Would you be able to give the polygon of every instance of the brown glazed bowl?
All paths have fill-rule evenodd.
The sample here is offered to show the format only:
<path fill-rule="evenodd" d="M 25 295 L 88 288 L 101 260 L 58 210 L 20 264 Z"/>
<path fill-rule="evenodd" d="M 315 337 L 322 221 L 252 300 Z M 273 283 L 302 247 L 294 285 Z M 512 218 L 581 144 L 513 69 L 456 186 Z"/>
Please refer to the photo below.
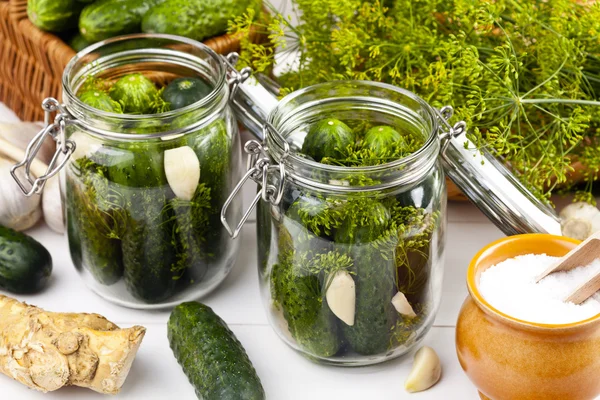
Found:
<path fill-rule="evenodd" d="M 580 242 L 565 237 L 543 234 L 527 234 L 503 238 L 483 248 L 471 261 L 467 275 L 469 295 L 461 309 L 456 327 L 456 343 L 458 358 L 463 369 L 479 391 L 481 398 L 491 400 L 594 400 L 600 393 L 600 314 L 590 319 L 575 323 L 558 325 L 532 323 L 516 319 L 498 311 L 485 301 L 478 289 L 480 275 L 485 269 L 509 258 L 526 254 L 546 254 L 552 256 L 563 256 Z"/>

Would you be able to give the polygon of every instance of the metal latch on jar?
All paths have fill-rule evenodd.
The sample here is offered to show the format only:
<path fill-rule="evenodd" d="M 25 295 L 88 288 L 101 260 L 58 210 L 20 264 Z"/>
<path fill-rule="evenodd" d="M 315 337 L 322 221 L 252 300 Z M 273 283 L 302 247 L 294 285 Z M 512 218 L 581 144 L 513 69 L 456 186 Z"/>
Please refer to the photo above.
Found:
<path fill-rule="evenodd" d="M 70 117 L 67 111 L 60 104 L 55 98 L 48 98 L 43 101 L 42 106 L 45 113 L 45 126 L 32 140 L 28 145 L 25 152 L 25 158 L 11 168 L 10 173 L 26 197 L 41 193 L 47 180 L 57 174 L 66 163 L 76 147 L 75 142 L 67 139 L 65 129 Z M 32 175 L 31 166 L 41 148 L 44 141 L 49 135 L 57 144 L 57 149 L 50 162 L 46 171 L 43 175 L 36 178 Z M 27 182 L 23 182 L 18 172 L 23 166 L 25 169 L 23 175 Z M 52 124 L 49 123 L 53 112 L 57 113 Z M 30 185 L 29 189 L 26 184 Z"/>
<path fill-rule="evenodd" d="M 249 140 L 244 147 L 244 151 L 249 155 L 247 165 L 247 172 L 233 190 L 225 202 L 221 211 L 221 221 L 224 226 L 232 238 L 236 238 L 239 234 L 243 226 L 261 199 L 277 207 L 283 198 L 286 170 L 283 162 L 289 154 L 289 145 L 284 140 L 284 152 L 278 165 L 271 165 L 270 160 L 261 144 L 255 140 Z M 228 224 L 226 216 L 228 208 L 245 184 L 249 178 L 261 186 L 259 191 L 237 225 L 234 229 Z M 269 182 L 269 172 L 278 172 L 279 176 L 276 186 Z"/>

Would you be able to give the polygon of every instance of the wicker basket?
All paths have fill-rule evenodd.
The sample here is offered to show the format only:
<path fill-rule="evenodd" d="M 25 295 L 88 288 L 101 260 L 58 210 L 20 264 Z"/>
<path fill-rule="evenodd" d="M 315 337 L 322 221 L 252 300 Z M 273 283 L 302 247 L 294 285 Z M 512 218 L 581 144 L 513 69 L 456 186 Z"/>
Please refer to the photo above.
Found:
<path fill-rule="evenodd" d="M 50 33 L 45 32 L 32 25 L 27 16 L 27 0 L 0 0 L 0 70 L 0 101 L 4 103 L 16 113 L 22 120 L 29 121 L 43 120 L 43 114 L 41 106 L 43 99 L 50 96 L 60 98 L 62 90 L 61 78 L 64 69 L 72 57 L 77 53 L 58 37 Z M 217 52 L 223 54 L 239 50 L 239 39 L 232 35 L 224 35 L 207 40 L 203 42 Z M 252 40 L 259 40 L 263 38 L 256 32 Z"/>

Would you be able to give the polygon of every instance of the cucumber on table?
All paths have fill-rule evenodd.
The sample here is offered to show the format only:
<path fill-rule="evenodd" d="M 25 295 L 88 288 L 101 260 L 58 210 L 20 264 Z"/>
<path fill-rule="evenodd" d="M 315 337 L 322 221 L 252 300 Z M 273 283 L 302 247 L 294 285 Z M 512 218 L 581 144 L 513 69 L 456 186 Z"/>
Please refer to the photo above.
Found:
<path fill-rule="evenodd" d="M 100 0 L 86 6 L 81 13 L 79 24 L 80 31 L 84 38 L 91 42 L 96 42 L 113 37 L 130 33 L 140 33 L 142 17 L 153 7 L 163 1 L 161 0 Z"/>
<path fill-rule="evenodd" d="M 33 293 L 38 291 L 45 287 L 51 274 L 52 268 L 52 262 L 51 255 L 45 247 L 34 239 L 24 234 L 0 225 L 0 288 L 15 293 Z"/>
<path fill-rule="evenodd" d="M 122 238 L 122 245 L 125 283 L 128 290 L 134 297 L 149 303 L 160 302 L 173 294 L 176 282 L 174 267 L 176 263 L 176 255 L 172 235 L 173 231 L 172 216 L 169 212 L 165 212 L 166 205 L 173 196 L 168 186 L 164 171 L 163 153 L 159 150 L 156 144 L 148 143 L 129 143 L 124 145 L 121 154 L 114 154 L 109 173 L 110 181 L 117 185 L 122 195 L 127 217 Z"/>
<path fill-rule="evenodd" d="M 123 269 L 121 243 L 117 232 L 120 228 L 118 224 L 123 214 L 121 209 L 115 204 L 111 194 L 107 177 L 107 168 L 83 156 L 72 167 L 79 178 L 69 177 L 67 181 L 67 193 L 69 193 L 68 216 L 74 220 L 69 222 L 69 239 L 70 245 L 75 247 L 78 242 L 80 247 L 74 254 L 74 261 L 77 265 L 78 254 L 81 258 L 80 262 L 87 267 L 89 271 L 98 282 L 105 285 L 115 284 L 123 276 Z M 94 158 L 103 156 L 94 153 Z M 75 178 L 81 181 L 75 183 Z"/>
<path fill-rule="evenodd" d="M 222 319 L 214 313 L 210 307 L 196 302 L 185 302 L 174 308 L 168 322 L 168 337 L 171 349 L 190 382 L 194 387 L 199 398 L 206 400 L 265 400 L 265 393 L 259 378 L 243 347 Z"/>
<path fill-rule="evenodd" d="M 57 32 L 62 32 L 67 31 L 77 26 L 77 20 L 83 7 L 82 4 L 74 0 L 27 0 L 27 14 L 30 21 L 36 26 L 44 31 Z"/>
<path fill-rule="evenodd" d="M 142 29 L 143 33 L 162 33 L 178 35 L 201 41 L 209 37 L 223 33 L 227 31 L 229 21 L 245 13 L 248 8 L 258 9 L 260 2 L 256 0 L 168 0 L 152 8 L 143 16 Z"/>
<path fill-rule="evenodd" d="M 335 243 L 350 245 L 348 252 L 354 261 L 353 269 L 356 288 L 355 321 L 353 326 L 343 325 L 344 336 L 352 349 L 358 353 L 365 355 L 379 354 L 388 350 L 393 328 L 398 318 L 398 314 L 391 302 L 392 298 L 396 291 L 396 267 L 393 250 L 388 251 L 372 243 L 384 234 L 390 223 L 390 213 L 385 206 L 376 200 L 365 198 L 351 199 L 345 204 L 347 220 L 337 231 L 335 237 Z"/>

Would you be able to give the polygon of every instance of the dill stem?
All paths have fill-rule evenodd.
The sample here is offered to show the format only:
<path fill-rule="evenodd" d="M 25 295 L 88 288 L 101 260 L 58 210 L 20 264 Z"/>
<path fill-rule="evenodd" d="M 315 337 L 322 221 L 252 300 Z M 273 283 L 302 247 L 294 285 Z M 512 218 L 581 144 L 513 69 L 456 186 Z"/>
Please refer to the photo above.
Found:
<path fill-rule="evenodd" d="M 571 104 L 595 106 L 600 106 L 600 101 L 587 100 L 581 99 L 558 99 L 554 98 L 552 99 L 518 99 L 517 101 L 522 104 Z"/>

